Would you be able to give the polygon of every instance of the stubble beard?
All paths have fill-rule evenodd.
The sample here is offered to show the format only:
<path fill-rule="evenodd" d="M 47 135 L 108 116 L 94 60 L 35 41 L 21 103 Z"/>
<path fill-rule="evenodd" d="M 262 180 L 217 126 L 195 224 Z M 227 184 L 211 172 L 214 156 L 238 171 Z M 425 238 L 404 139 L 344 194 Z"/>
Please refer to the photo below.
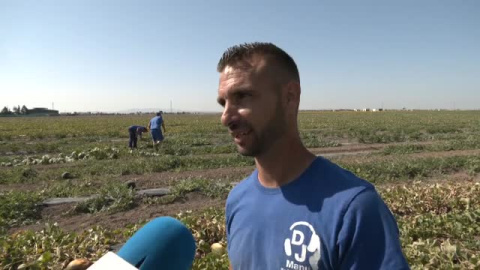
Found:
<path fill-rule="evenodd" d="M 256 157 L 260 156 L 266 153 L 276 141 L 282 137 L 286 132 L 286 122 L 281 106 L 278 102 L 275 111 L 272 117 L 262 129 L 257 132 L 252 127 L 250 136 L 253 136 L 251 146 L 247 148 L 237 145 L 237 150 L 242 156 Z"/>

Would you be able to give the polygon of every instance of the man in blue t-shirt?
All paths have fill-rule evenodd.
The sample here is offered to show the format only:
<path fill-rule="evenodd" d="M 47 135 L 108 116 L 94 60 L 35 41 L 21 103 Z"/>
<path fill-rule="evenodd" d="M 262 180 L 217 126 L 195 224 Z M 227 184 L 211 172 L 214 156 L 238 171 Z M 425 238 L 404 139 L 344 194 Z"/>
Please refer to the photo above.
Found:
<path fill-rule="evenodd" d="M 150 129 L 153 143 L 154 150 L 158 150 L 158 146 L 164 139 L 161 129 L 162 126 L 165 133 L 165 126 L 164 121 L 162 115 L 162 111 L 161 111 L 156 114 L 156 116 L 151 119 L 148 125 L 149 129 Z"/>
<path fill-rule="evenodd" d="M 132 149 L 137 148 L 138 135 L 141 138 L 143 132 L 147 132 L 148 131 L 146 127 L 133 125 L 128 128 L 129 136 L 129 147 Z"/>
<path fill-rule="evenodd" d="M 298 69 L 293 59 L 285 52 L 271 43 L 251 43 L 231 47 L 222 56 L 217 67 L 220 77 L 217 101 L 224 107 L 221 120 L 232 136 L 240 154 L 254 157 L 256 165 L 254 172 L 231 190 L 226 203 L 226 223 L 228 250 L 231 268 L 236 270 L 261 269 L 290 270 L 341 269 L 410 269 L 399 242 L 399 231 L 395 218 L 375 189 L 373 185 L 331 162 L 308 151 L 300 139 L 297 120 L 301 89 Z"/>

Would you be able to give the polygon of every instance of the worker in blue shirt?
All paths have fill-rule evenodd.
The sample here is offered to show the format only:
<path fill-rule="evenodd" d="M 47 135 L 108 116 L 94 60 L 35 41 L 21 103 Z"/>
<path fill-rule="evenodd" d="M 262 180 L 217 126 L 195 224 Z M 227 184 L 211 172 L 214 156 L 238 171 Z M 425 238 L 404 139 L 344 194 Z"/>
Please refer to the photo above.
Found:
<path fill-rule="evenodd" d="M 166 132 L 164 121 L 162 115 L 163 111 L 161 111 L 156 114 L 156 116 L 151 119 L 148 125 L 148 127 L 150 130 L 152 138 L 154 150 L 158 150 L 158 146 L 164 139 L 164 137 L 162 133 L 161 127 L 163 127 L 163 131 Z"/>

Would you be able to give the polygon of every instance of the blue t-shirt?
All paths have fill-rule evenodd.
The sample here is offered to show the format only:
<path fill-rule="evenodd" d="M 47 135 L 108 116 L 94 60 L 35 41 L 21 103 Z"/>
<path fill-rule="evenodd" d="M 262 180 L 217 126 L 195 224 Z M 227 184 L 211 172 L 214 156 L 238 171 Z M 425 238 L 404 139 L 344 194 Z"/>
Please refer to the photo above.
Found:
<path fill-rule="evenodd" d="M 157 116 L 153 117 L 150 121 L 150 129 L 160 129 L 161 125 L 163 121 L 163 120 L 162 116 Z"/>
<path fill-rule="evenodd" d="M 319 156 L 299 178 L 279 188 L 265 188 L 259 183 L 257 170 L 231 190 L 226 203 L 226 223 L 229 259 L 234 270 L 263 269 L 273 270 L 306 269 L 410 269 L 402 252 L 396 220 L 375 189 L 373 185 L 323 158 Z"/>

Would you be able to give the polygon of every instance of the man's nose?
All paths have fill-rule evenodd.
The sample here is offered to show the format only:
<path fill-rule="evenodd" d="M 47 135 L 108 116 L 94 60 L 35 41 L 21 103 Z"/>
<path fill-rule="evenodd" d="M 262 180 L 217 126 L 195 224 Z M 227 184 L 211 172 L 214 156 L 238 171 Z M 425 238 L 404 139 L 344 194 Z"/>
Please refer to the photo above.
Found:
<path fill-rule="evenodd" d="M 235 120 L 237 113 L 237 111 L 236 106 L 235 106 L 228 102 L 226 102 L 225 105 L 221 118 L 221 121 L 224 126 L 229 127 Z"/>

